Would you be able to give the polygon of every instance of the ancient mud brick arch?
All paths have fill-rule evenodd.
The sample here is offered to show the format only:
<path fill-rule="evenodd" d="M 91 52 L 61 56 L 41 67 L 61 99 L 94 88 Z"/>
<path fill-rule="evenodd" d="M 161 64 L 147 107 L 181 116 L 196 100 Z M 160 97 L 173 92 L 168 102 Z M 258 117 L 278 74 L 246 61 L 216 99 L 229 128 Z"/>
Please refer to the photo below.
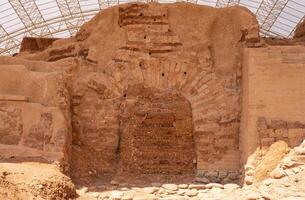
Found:
<path fill-rule="evenodd" d="M 129 4 L 119 8 L 118 24 L 125 31 L 125 44 L 118 49 L 112 59 L 96 72 L 83 75 L 75 89 L 73 100 L 75 103 L 73 116 L 74 138 L 74 144 L 72 158 L 72 171 L 79 177 L 88 175 L 88 171 L 99 174 L 103 172 L 115 173 L 117 163 L 121 161 L 128 165 L 137 158 L 139 163 L 129 168 L 135 167 L 137 171 L 145 173 L 154 172 L 161 172 L 161 165 L 157 167 L 145 165 L 146 161 L 138 159 L 140 156 L 130 157 L 124 152 L 124 148 L 130 148 L 130 152 L 138 153 L 136 148 L 124 140 L 124 136 L 141 139 L 145 136 L 132 131 L 121 130 L 122 126 L 135 122 L 131 120 L 120 124 L 118 116 L 126 111 L 120 108 L 128 99 L 128 91 L 135 89 L 140 85 L 145 88 L 156 90 L 152 95 L 160 95 L 167 91 L 170 97 L 175 93 L 183 96 L 185 102 L 189 102 L 192 115 L 192 133 L 194 140 L 195 158 L 196 168 L 203 171 L 224 170 L 233 168 L 238 170 L 239 162 L 239 153 L 238 149 L 240 112 L 240 78 L 237 71 L 226 75 L 216 74 L 214 62 L 214 49 L 209 41 L 189 47 L 185 47 L 176 34 L 172 31 L 169 21 L 167 7 L 159 5 Z M 102 132 L 96 127 L 90 130 L 83 127 L 88 122 L 93 124 L 102 122 L 115 129 Z M 191 149 L 190 156 L 179 161 L 184 163 L 185 172 L 192 172 L 193 158 Z M 135 111 L 141 108 L 131 103 L 130 120 L 135 116 Z M 172 165 L 168 164 L 166 170 L 173 169 L 175 174 L 183 171 L 182 167 L 174 170 Z M 96 117 L 95 112 L 107 112 L 104 118 Z M 153 102 L 141 100 L 145 106 Z M 163 101 L 164 105 L 168 105 L 165 94 Z M 153 110 L 147 110 L 147 115 L 152 114 Z M 179 97 L 171 99 L 173 102 L 178 101 Z M 108 159 L 98 155 L 109 155 Z M 157 162 L 162 162 L 160 154 Z M 187 116 L 190 110 L 185 109 Z M 118 157 L 119 148 L 122 154 Z M 160 134 L 155 130 L 156 137 Z M 183 157 L 188 153 L 182 152 Z M 105 106 L 98 108 L 98 104 Z M 184 144 L 190 145 L 191 141 Z M 95 135 L 91 138 L 91 133 Z"/>

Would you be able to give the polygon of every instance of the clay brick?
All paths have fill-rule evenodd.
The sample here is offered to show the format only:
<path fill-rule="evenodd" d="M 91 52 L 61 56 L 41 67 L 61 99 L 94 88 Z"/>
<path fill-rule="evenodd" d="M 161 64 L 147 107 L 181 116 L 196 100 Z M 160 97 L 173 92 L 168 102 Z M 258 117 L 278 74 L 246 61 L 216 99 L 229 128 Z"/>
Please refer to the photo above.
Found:
<path fill-rule="evenodd" d="M 289 139 L 295 138 L 299 138 L 303 136 L 305 132 L 305 129 L 289 129 L 288 134 Z"/>

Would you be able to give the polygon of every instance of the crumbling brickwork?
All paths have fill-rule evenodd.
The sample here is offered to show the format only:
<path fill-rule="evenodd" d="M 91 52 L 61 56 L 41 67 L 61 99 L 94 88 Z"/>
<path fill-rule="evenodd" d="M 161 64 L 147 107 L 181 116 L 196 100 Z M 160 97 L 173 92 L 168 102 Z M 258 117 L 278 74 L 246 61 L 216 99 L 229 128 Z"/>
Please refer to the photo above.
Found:
<path fill-rule="evenodd" d="M 162 162 L 165 167 L 164 171 L 168 173 L 187 173 L 191 171 L 194 163 L 197 170 L 239 170 L 239 140 L 238 130 L 239 130 L 241 78 L 238 74 L 238 68 L 226 75 L 219 75 L 215 70 L 213 51 L 215 47 L 209 42 L 186 48 L 177 35 L 173 32 L 169 19 L 169 11 L 166 6 L 139 4 L 132 4 L 118 8 L 118 25 L 125 33 L 125 44 L 118 48 L 111 59 L 104 65 L 98 65 L 100 73 L 89 73 L 80 77 L 75 89 L 74 101 L 73 126 L 75 130 L 74 145 L 75 158 L 73 166 L 76 176 L 80 176 L 79 171 L 85 171 L 113 173 L 116 169 L 117 155 L 117 149 L 129 149 L 134 155 L 125 154 L 124 150 L 120 152 L 121 166 L 135 165 L 134 171 L 145 173 L 151 173 L 162 172 Z M 155 163 L 160 162 L 159 166 L 149 164 L 145 159 L 141 160 L 138 152 L 143 151 L 131 144 L 132 138 L 148 142 L 143 144 L 143 148 L 150 153 L 156 148 L 149 144 L 149 135 L 136 135 L 137 131 L 123 129 L 129 123 L 133 124 L 133 114 L 138 108 L 136 99 L 129 99 L 127 91 L 132 90 L 137 90 L 137 85 L 159 91 L 171 91 L 181 94 L 190 105 L 192 119 L 186 127 L 192 126 L 192 136 L 194 146 L 190 148 L 189 157 L 176 159 L 183 163 L 180 168 L 169 162 L 167 156 L 175 160 L 175 143 L 179 143 L 179 140 L 171 140 L 167 147 L 173 151 L 166 152 L 160 147 L 156 152 Z M 107 101 L 109 118 L 105 119 L 108 125 L 114 127 L 113 131 L 99 131 L 96 127 L 102 120 L 93 113 L 103 112 L 95 106 Z M 161 112 L 167 104 L 166 99 L 171 97 L 170 93 L 164 93 L 163 100 L 153 107 Z M 88 58 L 91 65 L 98 62 L 95 57 L 96 51 L 89 48 Z M 150 134 L 155 135 L 160 143 L 166 140 L 157 129 L 152 129 Z M 121 108 L 125 103 L 125 98 L 132 106 L 126 110 Z M 109 156 L 109 158 L 81 156 L 86 154 Z M 147 99 L 141 104 L 153 105 L 155 104 Z M 128 118 L 117 118 L 125 112 Z M 195 157 L 191 156 L 191 149 L 195 150 Z M 89 121 L 92 128 L 86 128 Z M 108 135 L 115 139 L 108 141 Z M 163 153 L 166 160 L 161 161 Z M 152 157 L 147 153 L 147 160 Z M 182 157 L 187 153 L 180 152 Z M 105 149 L 108 144 L 112 147 Z M 173 103 L 179 99 L 172 99 Z M 150 115 L 149 108 L 146 115 Z M 155 96 L 154 92 L 148 95 Z M 82 116 L 87 115 L 87 120 Z M 85 35 L 85 29 L 81 31 Z M 193 144 L 189 140 L 188 145 Z"/>
<path fill-rule="evenodd" d="M 235 180 L 239 169 L 239 129 L 241 110 L 241 50 L 244 43 L 256 41 L 258 37 L 258 23 L 249 11 L 235 7 L 224 9 L 212 9 L 207 7 L 181 3 L 171 5 L 152 3 L 147 4 L 131 3 L 104 10 L 82 27 L 75 37 L 52 41 L 50 46 L 41 48 L 33 45 L 33 52 L 30 45 L 11 60 L 6 58 L 0 59 L 3 65 L 21 64 L 26 72 L 28 81 L 24 86 L 19 80 L 2 79 L 6 83 L 0 86 L 0 92 L 7 94 L 10 88 L 15 88 L 14 81 L 18 83 L 15 94 L 29 98 L 24 104 L 37 103 L 43 107 L 35 116 L 33 123 L 26 122 L 23 144 L 30 148 L 48 152 L 62 145 L 66 146 L 61 152 L 69 159 L 71 175 L 75 180 L 91 181 L 91 179 L 106 176 L 114 177 L 120 173 L 184 175 L 186 174 L 207 176 L 217 182 Z M 6 67 L 4 74 L 9 75 L 21 67 Z M 53 114 L 49 115 L 51 107 L 60 112 L 60 120 Z M 37 141 L 37 146 L 32 144 Z"/>
<path fill-rule="evenodd" d="M 167 91 L 161 92 L 155 89 L 136 87 L 126 93 L 126 100 L 121 104 L 120 123 L 120 161 L 119 169 L 122 173 L 151 174 L 190 174 L 194 173 L 194 164 L 195 156 L 193 136 L 192 116 L 190 104 L 183 96 L 171 91 Z"/>
<path fill-rule="evenodd" d="M 282 140 L 286 142 L 290 147 L 294 147 L 300 145 L 303 141 L 305 137 L 305 124 L 295 121 L 297 122 L 288 122 L 283 120 L 277 119 L 267 119 L 263 117 L 260 117 L 257 122 L 257 134 L 259 135 L 260 141 L 260 147 L 264 148 L 268 147 L 277 141 Z"/>
<path fill-rule="evenodd" d="M 64 169 L 68 164 L 68 148 L 70 135 L 69 116 L 70 109 L 69 106 L 69 97 L 62 94 L 68 94 L 65 80 L 60 81 L 62 76 L 62 72 L 42 72 L 32 71 L 21 65 L 2 64 L 0 67 L 1 71 L 0 80 L 0 136 L 0 161 L 10 162 L 11 161 L 38 161 L 50 163 L 57 161 Z"/>
<path fill-rule="evenodd" d="M 15 145 L 19 143 L 21 139 L 23 131 L 23 125 L 21 115 L 21 109 L 19 108 L 8 107 L 8 106 L 2 103 L 0 105 L 0 124 L 1 122 L 0 129 L 0 133 L 1 137 L 0 139 L 0 143 L 5 144 Z"/>

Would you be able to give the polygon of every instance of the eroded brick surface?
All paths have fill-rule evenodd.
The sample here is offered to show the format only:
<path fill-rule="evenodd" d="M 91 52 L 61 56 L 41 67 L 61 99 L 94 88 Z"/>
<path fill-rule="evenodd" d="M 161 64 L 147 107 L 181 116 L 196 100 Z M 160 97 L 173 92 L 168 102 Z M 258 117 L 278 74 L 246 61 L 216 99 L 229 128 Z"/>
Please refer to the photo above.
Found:
<path fill-rule="evenodd" d="M 157 90 L 140 88 L 127 93 L 126 99 L 122 104 L 122 110 L 120 116 L 120 161 L 119 170 L 124 173 L 128 172 L 144 174 L 191 174 L 195 171 L 193 161 L 195 157 L 192 127 L 191 108 L 189 102 L 183 96 L 171 91 L 167 91 L 161 92 Z"/>
<path fill-rule="evenodd" d="M 290 122 L 282 120 L 276 119 L 267 119 L 263 117 L 262 117 L 258 119 L 257 124 L 257 128 L 258 134 L 260 138 L 260 146 L 265 148 L 268 147 L 274 143 L 281 140 L 285 141 L 290 147 L 295 147 L 301 144 L 303 141 L 305 137 L 305 124 L 302 123 L 297 121 L 293 122 Z"/>

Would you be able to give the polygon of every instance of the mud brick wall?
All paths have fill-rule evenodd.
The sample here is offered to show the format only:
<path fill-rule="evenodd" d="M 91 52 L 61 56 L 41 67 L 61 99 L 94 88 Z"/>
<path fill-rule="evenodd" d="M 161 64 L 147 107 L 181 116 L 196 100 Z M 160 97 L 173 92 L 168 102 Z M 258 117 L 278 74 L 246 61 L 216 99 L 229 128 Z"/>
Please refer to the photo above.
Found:
<path fill-rule="evenodd" d="M 49 72 L 44 73 L 28 70 L 24 65 L 0 65 L 1 74 L 0 75 L 0 161 L 9 162 L 36 161 L 51 163 L 58 162 L 64 169 L 68 164 L 68 154 L 71 136 L 67 108 L 69 107 L 67 97 L 64 93 L 67 89 L 61 72 L 57 73 Z"/>
<path fill-rule="evenodd" d="M 53 42 L 57 40 L 56 38 L 38 38 L 28 37 L 24 37 L 21 43 L 20 52 L 33 52 L 42 51 L 46 49 L 51 46 Z"/>
<path fill-rule="evenodd" d="M 144 80 L 139 79 L 140 77 L 136 76 L 136 80 L 132 80 L 128 82 L 144 82 L 145 85 L 165 89 L 180 90 L 190 103 L 192 108 L 194 132 L 194 139 L 197 157 L 198 169 L 206 167 L 214 162 L 222 156 L 230 147 L 238 153 L 238 126 L 234 126 L 239 110 L 236 103 L 238 102 L 238 89 L 229 89 L 231 86 L 236 87 L 237 82 L 236 77 L 219 78 L 213 72 L 211 52 L 210 46 L 202 46 L 200 50 L 206 59 L 200 65 L 196 57 L 196 52 L 193 57 L 185 50 L 181 49 L 183 46 L 179 38 L 171 29 L 168 17 L 170 15 L 167 7 L 155 7 L 149 8 L 145 5 L 135 5 L 120 10 L 119 25 L 126 27 L 127 37 L 127 47 L 122 49 L 117 56 L 123 56 L 124 60 L 117 64 L 125 65 L 131 61 L 138 63 L 140 70 L 147 76 L 143 76 Z M 137 62 L 133 55 L 141 55 Z M 220 123 L 216 122 L 218 118 L 222 118 Z M 224 108 L 230 103 L 230 108 Z M 229 87 L 226 91 L 224 87 Z M 228 119 L 229 123 L 225 123 Z"/>
<path fill-rule="evenodd" d="M 110 97 L 106 94 L 104 86 L 95 81 L 97 76 L 90 77 L 89 81 L 84 83 L 85 87 L 84 91 L 78 91 L 74 93 L 72 103 L 73 107 L 72 114 L 73 138 L 72 161 L 72 173 L 75 178 L 81 178 L 83 174 L 95 176 L 98 174 L 106 174 L 113 173 L 116 169 L 117 154 L 119 142 L 119 125 L 118 121 L 119 107 L 120 105 L 118 100 L 106 99 Z"/>
<path fill-rule="evenodd" d="M 282 140 L 284 141 L 292 148 L 301 144 L 305 138 L 305 124 L 303 124 L 299 122 L 289 122 L 281 120 L 271 119 L 265 119 L 264 117 L 260 117 L 257 122 L 257 131 L 260 139 L 260 146 L 263 148 L 269 147 L 272 144 L 277 141 Z"/>
<path fill-rule="evenodd" d="M 104 24 L 116 19 L 117 27 L 113 26 L 114 37 L 122 37 L 112 45 L 119 48 L 113 50 L 111 56 L 107 59 L 99 55 L 100 47 L 93 43 L 99 37 L 93 30 L 96 25 L 88 23 L 80 31 L 77 38 L 89 46 L 86 61 L 80 64 L 80 72 L 75 75 L 72 100 L 73 107 L 72 118 L 73 134 L 72 169 L 74 176 L 78 178 L 91 176 L 95 177 L 100 176 L 104 173 L 129 172 L 148 174 L 166 173 L 171 174 L 185 174 L 193 172 L 226 171 L 238 171 L 240 154 L 239 147 L 239 128 L 241 108 L 241 86 L 240 61 L 238 57 L 240 50 L 242 33 L 239 29 L 233 30 L 229 28 L 220 32 L 210 25 L 202 24 L 202 32 L 209 34 L 214 31 L 213 36 L 203 36 L 204 40 L 189 41 L 198 36 L 189 37 L 189 32 L 174 21 L 184 8 L 182 4 L 178 4 L 174 7 L 155 4 L 126 4 L 101 13 L 94 20 Z M 224 44 L 218 44 L 219 38 L 224 33 L 231 36 L 229 41 Z M 255 36 L 247 25 L 254 27 L 252 22 L 242 27 L 249 30 L 249 34 L 242 39 Z M 230 53 L 221 56 L 224 45 L 230 49 Z M 223 23 L 227 18 L 217 18 L 217 23 Z M 99 128 L 103 123 L 111 128 Z M 243 19 L 250 19 L 253 15 L 246 15 Z M 182 119 L 178 106 L 184 113 Z M 193 8 L 189 7 L 189 12 L 194 14 Z M 105 49 L 105 54 L 109 53 L 110 49 Z M 242 24 L 237 20 L 238 27 Z M 97 25 L 106 32 L 101 25 Z M 232 56 L 232 51 L 237 53 Z M 210 16 L 216 17 L 215 13 Z"/>
<path fill-rule="evenodd" d="M 245 48 L 243 70 L 243 110 L 241 130 L 241 148 L 243 151 L 243 162 L 261 145 L 266 146 L 279 139 L 283 139 L 292 147 L 296 145 L 303 134 L 303 127 L 305 116 L 304 110 L 305 100 L 305 79 L 303 75 L 305 71 L 304 65 L 305 61 L 305 50 L 304 46 L 270 46 L 266 48 L 246 49 Z"/>
<path fill-rule="evenodd" d="M 209 182 L 218 183 L 226 184 L 229 183 L 239 183 L 240 179 L 240 171 L 238 170 L 211 170 L 207 171 L 199 170 L 196 175 L 198 180 L 203 181 L 201 182 L 211 183 Z M 202 178 L 204 179 L 201 179 Z"/>
<path fill-rule="evenodd" d="M 241 50 L 245 42 L 258 40 L 259 27 L 255 18 L 250 11 L 236 7 L 218 9 L 186 3 L 166 4 L 151 3 L 147 4 L 130 3 L 103 10 L 91 20 L 83 25 L 75 37 L 53 41 L 51 45 L 45 49 L 33 40 L 33 48 L 38 48 L 34 53 L 21 52 L 11 59 L 0 58 L 0 62 L 25 65 L 36 73 L 28 73 L 19 66 L 10 66 L 1 71 L 0 94 L 25 96 L 30 103 L 41 104 L 44 108 L 36 117 L 28 133 L 31 137 L 25 139 L 25 144 L 32 147 L 33 140 L 50 141 L 51 132 L 54 136 L 55 124 L 60 123 L 44 109 L 55 108 L 61 111 L 70 134 L 67 140 L 72 138 L 70 159 L 72 178 L 90 181 L 94 178 L 109 174 L 114 178 L 116 171 L 130 171 L 134 169 L 139 173 L 156 173 L 187 174 L 197 171 L 201 173 L 232 171 L 238 170 L 240 154 L 239 143 L 239 132 L 241 109 L 242 76 L 241 71 Z M 12 129 L 12 137 L 17 137 L 20 133 L 20 129 Z M 45 150 L 46 144 L 38 144 L 37 148 Z M 136 121 L 143 116 L 150 116 L 142 121 Z M 17 116 L 19 111 L 12 111 L 12 115 Z M 124 129 L 132 125 L 137 129 Z M 225 175 L 220 173 L 219 179 Z M 18 120 L 11 123 L 19 124 Z M 134 93 L 138 90 L 143 93 Z"/>

